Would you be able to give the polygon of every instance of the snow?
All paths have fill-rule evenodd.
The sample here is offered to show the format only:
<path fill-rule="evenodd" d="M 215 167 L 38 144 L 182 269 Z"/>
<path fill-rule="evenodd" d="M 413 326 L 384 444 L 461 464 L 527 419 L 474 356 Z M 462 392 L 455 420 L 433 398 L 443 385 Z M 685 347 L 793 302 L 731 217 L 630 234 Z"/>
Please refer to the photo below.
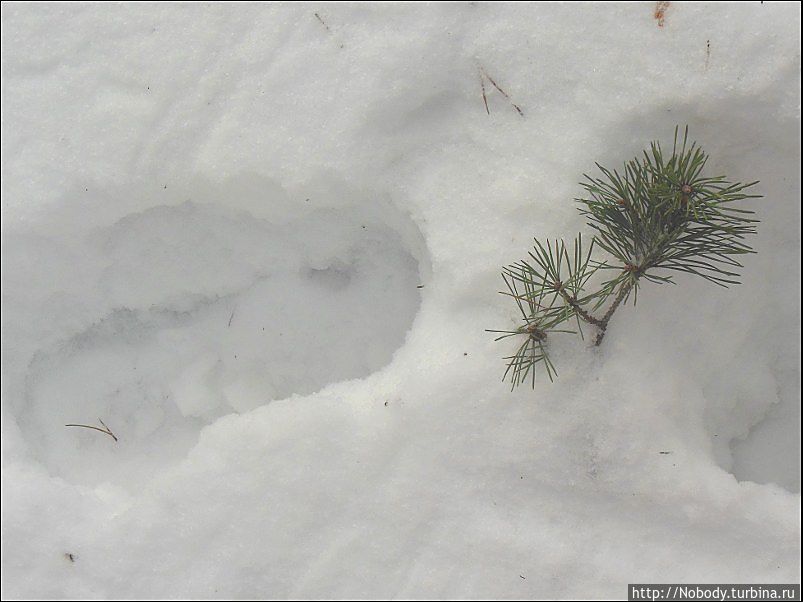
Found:
<path fill-rule="evenodd" d="M 625 596 L 627 582 L 800 582 L 800 13 L 799 4 L 670 4 L 660 28 L 652 4 L 181 4 L 2 4 L 2 597 L 405 598 L 608 598 Z M 668 141 L 676 124 L 686 125 L 711 156 L 710 171 L 760 183 L 760 232 L 738 288 L 726 290 L 682 277 L 676 287 L 644 286 L 637 306 L 619 310 L 598 350 L 571 336 L 551 342 L 559 378 L 512 392 L 500 380 L 508 347 L 483 330 L 512 324 L 515 308 L 499 294 L 499 268 L 526 255 L 532 237 L 570 236 L 585 227 L 571 200 L 595 161 L 614 167 L 657 138 Z M 120 440 L 67 423 L 97 425 L 100 418 Z M 510 97 L 485 80 L 487 114 L 481 93 L 481 69 Z"/>

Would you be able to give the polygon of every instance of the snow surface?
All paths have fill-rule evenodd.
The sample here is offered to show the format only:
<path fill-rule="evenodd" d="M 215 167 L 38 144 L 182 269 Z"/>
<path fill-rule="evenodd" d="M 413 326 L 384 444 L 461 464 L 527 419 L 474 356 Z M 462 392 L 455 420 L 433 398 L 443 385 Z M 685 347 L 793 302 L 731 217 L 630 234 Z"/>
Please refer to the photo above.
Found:
<path fill-rule="evenodd" d="M 2 7 L 2 534 L 3 597 L 350 597 L 624 597 L 627 582 L 800 582 L 800 9 L 799 4 L 671 4 L 660 27 L 651 4 L 229 4 L 87 5 L 7 4 Z M 507 347 L 483 330 L 512 324 L 515 308 L 498 294 L 500 266 L 524 257 L 533 237 L 571 236 L 585 227 L 573 201 L 582 173 L 632 157 L 654 138 L 669 141 L 675 124 L 684 124 L 711 155 L 710 171 L 743 180 L 761 179 L 760 230 L 740 288 L 725 290 L 682 277 L 676 287 L 644 287 L 637 307 L 619 310 L 600 349 L 570 337 L 552 342 L 560 379 L 510 393 L 500 379 Z M 100 417 L 120 439 L 64 423 L 96 424 Z M 482 101 L 480 68 L 509 95 L 510 101 L 485 80 L 488 114 Z"/>

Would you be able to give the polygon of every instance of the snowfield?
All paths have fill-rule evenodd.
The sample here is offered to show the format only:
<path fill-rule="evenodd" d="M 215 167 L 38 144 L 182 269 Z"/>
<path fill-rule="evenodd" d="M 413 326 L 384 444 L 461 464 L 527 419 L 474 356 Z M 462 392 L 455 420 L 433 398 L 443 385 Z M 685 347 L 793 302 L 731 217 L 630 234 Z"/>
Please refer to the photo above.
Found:
<path fill-rule="evenodd" d="M 671 3 L 659 20 L 655 3 L 613 4 L 2 4 L 2 598 L 623 598 L 631 582 L 800 582 L 800 4 Z M 499 294 L 501 266 L 525 257 L 533 238 L 568 237 L 587 229 L 572 200 L 596 161 L 614 168 L 657 138 L 669 145 L 678 123 L 712 155 L 707 172 L 744 181 L 760 180 L 759 229 L 739 287 L 724 289 L 687 277 L 674 286 L 644 285 L 636 307 L 621 308 L 599 349 L 570 335 L 550 342 L 559 377 L 511 392 L 500 379 L 514 342 L 495 342 L 486 329 L 512 326 L 517 308 Z M 102 425 L 116 436 L 65 424 Z"/>

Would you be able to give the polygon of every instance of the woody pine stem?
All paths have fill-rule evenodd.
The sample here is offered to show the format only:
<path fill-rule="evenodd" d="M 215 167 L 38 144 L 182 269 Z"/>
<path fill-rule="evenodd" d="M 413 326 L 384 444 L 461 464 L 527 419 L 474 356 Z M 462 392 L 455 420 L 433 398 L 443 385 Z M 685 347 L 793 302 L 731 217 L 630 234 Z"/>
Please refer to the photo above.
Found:
<path fill-rule="evenodd" d="M 633 280 L 628 280 L 620 289 L 613 303 L 600 321 L 596 322 L 599 328 L 599 332 L 595 340 L 595 346 L 600 346 L 606 332 L 607 326 L 612 316 L 621 303 L 633 287 Z"/>
<path fill-rule="evenodd" d="M 578 304 L 575 298 L 568 294 L 564 287 L 560 286 L 559 292 L 568 305 L 573 308 L 576 313 L 586 322 L 598 326 L 602 327 L 602 321 L 589 314 Z"/>

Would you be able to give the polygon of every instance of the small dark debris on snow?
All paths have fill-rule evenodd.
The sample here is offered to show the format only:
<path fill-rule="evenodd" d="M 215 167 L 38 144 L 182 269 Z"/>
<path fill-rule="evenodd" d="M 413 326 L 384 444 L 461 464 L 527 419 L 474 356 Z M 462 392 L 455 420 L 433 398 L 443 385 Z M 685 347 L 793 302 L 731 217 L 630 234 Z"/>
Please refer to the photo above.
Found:
<path fill-rule="evenodd" d="M 69 552 L 65 552 L 64 555 L 64 557 L 72 563 L 76 562 L 75 561 L 75 555 Z"/>
<path fill-rule="evenodd" d="M 659 454 L 664 455 L 668 455 L 672 453 L 671 451 L 659 451 Z"/>
<path fill-rule="evenodd" d="M 314 15 L 319 22 L 324 26 L 327 31 L 331 33 L 331 29 L 328 25 L 316 11 Z"/>
<path fill-rule="evenodd" d="M 657 1 L 654 13 L 654 17 L 658 23 L 658 27 L 663 28 L 665 20 L 665 14 L 670 5 L 670 1 Z"/>

